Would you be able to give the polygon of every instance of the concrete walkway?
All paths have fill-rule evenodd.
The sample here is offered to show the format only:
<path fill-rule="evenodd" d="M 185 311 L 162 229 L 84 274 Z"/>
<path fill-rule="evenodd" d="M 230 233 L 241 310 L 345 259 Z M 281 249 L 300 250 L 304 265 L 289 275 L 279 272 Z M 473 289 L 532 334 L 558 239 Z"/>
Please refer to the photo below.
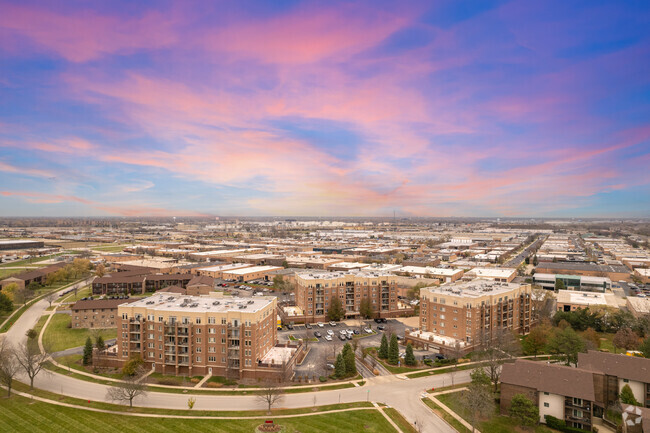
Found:
<path fill-rule="evenodd" d="M 373 405 L 395 429 L 398 433 L 403 433 L 403 432 L 391 418 L 384 412 L 383 408 L 379 406 L 376 402 L 372 402 Z"/>
<path fill-rule="evenodd" d="M 440 395 L 458 392 L 463 391 L 468 389 L 466 388 L 457 388 L 434 393 L 428 395 L 427 397 L 437 405 L 441 407 L 445 411 L 464 426 L 470 430 L 476 433 L 481 433 L 477 428 L 472 428 L 471 424 L 466 421 L 452 410 L 435 397 L 438 395 Z"/>

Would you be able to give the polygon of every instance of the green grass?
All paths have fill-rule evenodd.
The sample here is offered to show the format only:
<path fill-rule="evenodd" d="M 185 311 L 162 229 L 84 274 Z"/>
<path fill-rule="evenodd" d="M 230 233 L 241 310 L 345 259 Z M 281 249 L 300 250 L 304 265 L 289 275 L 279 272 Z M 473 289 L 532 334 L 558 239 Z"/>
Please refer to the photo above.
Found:
<path fill-rule="evenodd" d="M 516 431 L 523 431 L 516 422 L 515 420 L 507 416 L 503 416 L 498 413 L 499 410 L 497 405 L 495 413 L 491 418 L 479 421 L 477 428 L 484 433 L 506 433 Z M 458 399 L 460 393 L 449 393 L 436 396 L 436 398 L 468 422 L 471 422 L 467 411 L 463 408 Z M 543 425 L 537 425 L 531 430 L 535 433 L 547 433 L 554 431 Z"/>
<path fill-rule="evenodd" d="M 255 427 L 263 423 L 265 419 L 249 420 L 222 420 L 178 419 L 159 417 L 155 418 L 101 413 L 71 408 L 40 402 L 33 402 L 23 397 L 15 396 L 9 399 L 0 399 L 0 431 L 25 432 L 48 432 L 52 431 L 79 432 L 133 432 L 150 431 L 191 432 L 200 431 L 225 433 L 246 432 L 253 432 Z M 395 431 L 388 421 L 376 410 L 359 410 L 354 411 L 317 415 L 302 417 L 275 419 L 276 423 L 284 426 L 283 433 L 340 432 L 356 432 L 377 433 Z"/>
<path fill-rule="evenodd" d="M 192 383 L 190 379 L 198 379 L 197 384 L 204 376 L 195 376 L 191 378 L 183 376 L 165 375 L 158 373 L 151 373 L 147 379 L 148 383 L 155 384 L 174 386 L 178 386 L 191 387 L 196 385 L 196 383 Z"/>
<path fill-rule="evenodd" d="M 52 255 L 40 257 L 35 257 L 27 259 L 6 263 L 0 264 L 0 268 L 5 267 L 30 266 L 32 265 L 37 266 L 47 266 L 44 264 L 39 263 L 61 255 L 65 253 L 58 253 Z"/>
<path fill-rule="evenodd" d="M 417 433 L 417 431 L 396 409 L 392 408 L 385 408 L 384 411 L 395 423 L 404 433 Z"/>
<path fill-rule="evenodd" d="M 90 250 L 105 252 L 122 252 L 124 248 L 129 245 L 106 245 L 104 246 L 98 246 L 88 247 L 92 249 Z"/>
<path fill-rule="evenodd" d="M 50 322 L 44 332 L 43 339 L 43 345 L 53 352 L 56 352 L 75 347 L 83 346 L 89 336 L 94 340 L 90 330 L 81 328 L 77 329 L 68 328 L 71 322 L 71 317 L 66 314 L 54 314 Z M 117 329 L 104 329 L 100 330 L 94 330 L 106 340 L 116 338 L 117 333 Z"/>
<path fill-rule="evenodd" d="M 4 269 L 0 268 L 0 280 L 7 278 L 13 275 L 21 273 L 28 270 L 33 270 L 37 268 L 31 268 L 11 269 Z"/>
<path fill-rule="evenodd" d="M 87 297 L 91 295 L 91 286 L 89 285 L 78 290 L 76 295 L 72 292 L 64 297 L 63 299 L 58 302 L 65 303 L 72 303 L 77 301 L 85 297 Z"/>

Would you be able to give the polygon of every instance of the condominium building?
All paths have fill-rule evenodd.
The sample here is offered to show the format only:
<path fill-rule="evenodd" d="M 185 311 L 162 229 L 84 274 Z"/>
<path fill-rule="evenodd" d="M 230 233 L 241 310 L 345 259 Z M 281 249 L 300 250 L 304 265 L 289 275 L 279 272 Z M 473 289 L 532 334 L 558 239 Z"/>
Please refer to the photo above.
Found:
<path fill-rule="evenodd" d="M 152 296 L 132 303 L 118 306 L 118 360 L 125 361 L 135 354 L 141 355 L 147 367 L 164 374 L 187 375 L 191 376 L 209 374 L 234 378 L 261 378 L 278 373 L 278 368 L 289 365 L 297 348 L 276 348 L 276 297 L 261 297 L 243 298 L 231 297 L 215 292 L 207 296 L 185 296 L 177 294 L 160 292 Z"/>
<path fill-rule="evenodd" d="M 295 277 L 295 298 L 297 306 L 302 309 L 307 322 L 321 321 L 326 319 L 332 296 L 338 297 L 341 301 L 346 317 L 360 316 L 361 299 L 369 299 L 377 317 L 396 317 L 399 313 L 397 302 L 397 276 L 382 272 L 366 272 L 362 270 L 353 272 L 309 273 L 297 273 Z"/>
<path fill-rule="evenodd" d="M 443 351 L 458 345 L 465 351 L 493 340 L 504 330 L 525 334 L 529 333 L 531 318 L 531 284 L 518 284 L 478 279 L 470 281 L 450 283 L 437 287 L 429 287 L 420 289 L 420 330 L 407 333 L 406 338 L 419 346 L 432 346 Z"/>

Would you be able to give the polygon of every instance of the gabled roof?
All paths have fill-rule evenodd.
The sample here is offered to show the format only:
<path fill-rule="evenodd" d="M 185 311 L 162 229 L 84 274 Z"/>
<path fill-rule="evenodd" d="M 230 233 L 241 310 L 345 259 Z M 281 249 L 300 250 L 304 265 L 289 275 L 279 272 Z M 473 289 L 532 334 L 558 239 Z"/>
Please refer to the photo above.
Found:
<path fill-rule="evenodd" d="M 501 381 L 505 383 L 534 389 L 540 391 L 569 397 L 573 397 L 591 401 L 595 401 L 593 375 L 591 371 L 541 362 L 522 360 L 516 360 L 513 364 L 504 364 L 502 368 Z"/>
<path fill-rule="evenodd" d="M 206 285 L 212 287 L 214 286 L 214 278 L 207 276 L 196 276 L 189 281 L 187 285 L 189 286 L 202 285 Z"/>
<path fill-rule="evenodd" d="M 646 383 L 650 383 L 650 359 L 625 355 L 594 351 L 590 351 L 587 353 L 578 353 L 578 367 L 585 369 L 601 372 L 608 375 L 615 376 L 619 378 L 637 381 Z"/>

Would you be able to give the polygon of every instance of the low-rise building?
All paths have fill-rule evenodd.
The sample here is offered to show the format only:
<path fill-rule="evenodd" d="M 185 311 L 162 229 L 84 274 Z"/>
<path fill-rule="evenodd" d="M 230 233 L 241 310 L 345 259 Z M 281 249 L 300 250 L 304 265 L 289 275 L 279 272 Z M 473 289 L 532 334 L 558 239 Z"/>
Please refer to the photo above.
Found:
<path fill-rule="evenodd" d="M 540 262 L 535 269 L 535 273 L 549 274 L 578 275 L 602 277 L 606 277 L 613 281 L 630 281 L 630 272 L 624 265 L 601 265 L 593 263 L 573 262 Z"/>
<path fill-rule="evenodd" d="M 430 279 L 437 279 L 440 283 L 453 282 L 458 280 L 463 277 L 463 272 L 461 269 L 426 267 L 408 266 L 404 266 L 394 271 L 396 274 L 408 276 L 415 276 Z"/>
<path fill-rule="evenodd" d="M 508 283 L 513 281 L 517 274 L 517 270 L 514 268 L 481 267 L 480 267 L 476 267 L 465 273 L 465 279 L 473 279 L 475 278 L 491 280 L 499 282 L 506 282 Z"/>
<path fill-rule="evenodd" d="M 135 301 L 135 299 L 99 299 L 97 300 L 78 300 L 71 308 L 71 326 L 73 329 L 84 328 L 92 329 L 103 328 L 117 328 L 117 322 L 118 306 Z"/>
<path fill-rule="evenodd" d="M 641 280 L 642 283 L 646 284 L 650 283 L 650 268 L 635 268 L 634 271 L 634 275 Z"/>
<path fill-rule="evenodd" d="M 628 309 L 635 317 L 639 318 L 650 315 L 650 298 L 643 298 L 632 296 L 628 296 L 626 300 L 626 304 Z"/>
<path fill-rule="evenodd" d="M 574 290 L 600 292 L 604 292 L 612 289 L 612 283 L 610 279 L 606 277 L 587 276 L 579 275 L 551 274 L 538 273 L 533 274 L 533 283 L 538 285 L 545 289 L 554 290 L 556 286 L 557 281 L 561 281 L 566 290 Z"/>
<path fill-rule="evenodd" d="M 618 308 L 618 304 L 615 295 L 608 293 L 602 293 L 578 291 L 561 290 L 557 294 L 556 299 L 557 311 L 566 311 L 566 312 L 578 310 L 578 309 L 599 306 L 606 306 L 614 308 Z"/>
<path fill-rule="evenodd" d="M 0 281 L 0 287 L 4 288 L 5 286 L 16 283 L 20 289 L 27 287 L 34 282 L 42 285 L 46 284 L 47 277 L 63 268 L 66 263 L 58 263 L 45 267 L 29 271 L 19 273 L 15 275 L 6 278 Z"/>
<path fill-rule="evenodd" d="M 222 274 L 222 278 L 228 280 L 234 280 L 240 282 L 245 282 L 253 280 L 268 280 L 272 272 L 283 269 L 282 267 L 272 266 L 254 266 L 243 268 L 225 271 Z"/>

